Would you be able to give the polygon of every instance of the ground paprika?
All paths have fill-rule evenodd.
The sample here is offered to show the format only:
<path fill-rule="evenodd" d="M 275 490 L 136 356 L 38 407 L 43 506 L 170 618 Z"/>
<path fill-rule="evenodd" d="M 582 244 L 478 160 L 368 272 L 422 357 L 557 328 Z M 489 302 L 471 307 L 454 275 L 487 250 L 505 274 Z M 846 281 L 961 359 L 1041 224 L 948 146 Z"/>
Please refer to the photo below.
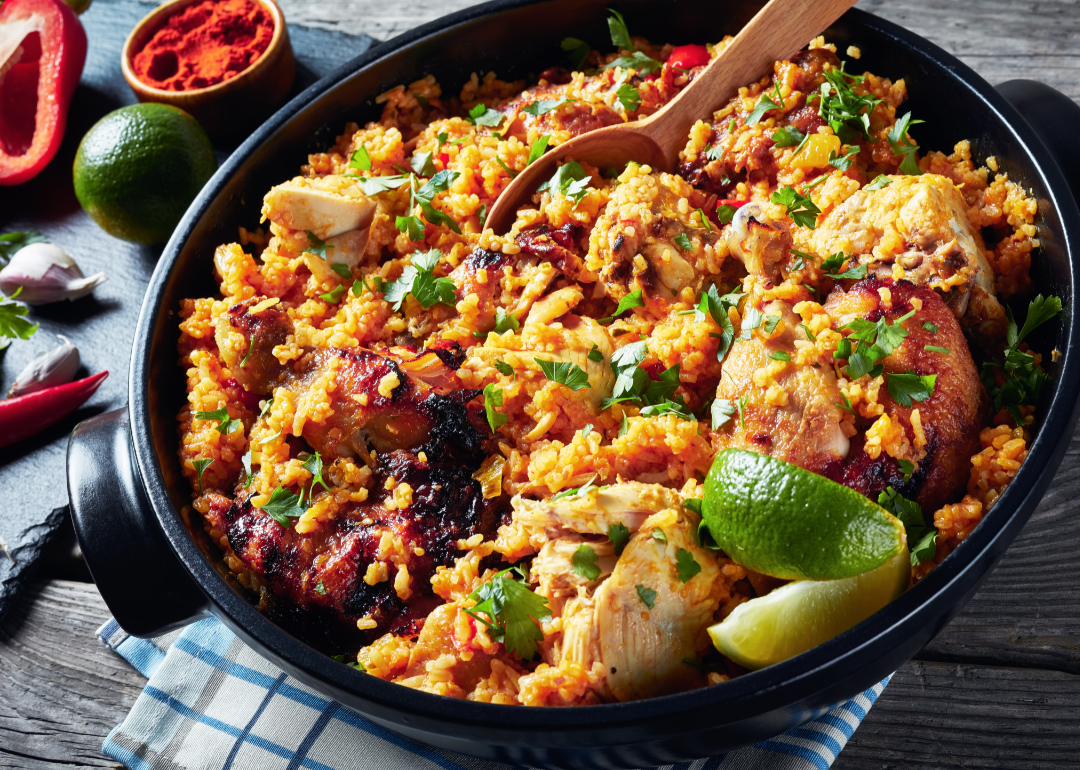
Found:
<path fill-rule="evenodd" d="M 186 91 L 212 86 L 235 77 L 252 65 L 266 50 L 274 33 L 274 22 L 262 5 L 251 0 L 203 0 L 186 7 L 167 18 L 132 58 L 132 67 L 139 79 L 150 86 L 169 91 Z"/>

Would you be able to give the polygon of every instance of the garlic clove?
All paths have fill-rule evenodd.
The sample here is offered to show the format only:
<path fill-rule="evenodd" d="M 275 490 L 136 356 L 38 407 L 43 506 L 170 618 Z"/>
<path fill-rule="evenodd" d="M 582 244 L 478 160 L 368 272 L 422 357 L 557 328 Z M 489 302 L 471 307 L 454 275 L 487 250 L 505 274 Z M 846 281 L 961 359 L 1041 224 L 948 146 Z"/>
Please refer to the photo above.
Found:
<path fill-rule="evenodd" d="M 66 300 L 73 300 L 85 296 L 106 280 L 105 274 L 101 272 L 86 278 L 76 262 L 65 252 L 56 245 L 48 243 L 34 243 L 24 247 L 14 254 L 6 267 L 0 270 L 0 291 L 11 297 L 21 288 L 19 300 L 29 305 L 39 305 Z"/>
<path fill-rule="evenodd" d="M 37 356 L 20 372 L 8 394 L 9 398 L 24 395 L 67 383 L 73 380 L 80 365 L 80 355 L 77 347 L 62 335 L 58 335 L 63 344 Z"/>

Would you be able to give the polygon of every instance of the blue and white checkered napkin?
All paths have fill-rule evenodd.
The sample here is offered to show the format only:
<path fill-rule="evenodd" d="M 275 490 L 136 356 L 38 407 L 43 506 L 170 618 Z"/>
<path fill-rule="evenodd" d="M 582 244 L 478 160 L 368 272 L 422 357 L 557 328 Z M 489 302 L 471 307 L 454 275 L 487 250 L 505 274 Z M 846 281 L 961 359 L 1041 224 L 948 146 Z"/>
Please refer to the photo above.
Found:
<path fill-rule="evenodd" d="M 444 768 L 448 770 L 515 770 L 512 766 L 480 760 L 419 744 L 386 730 L 294 680 L 249 648 L 215 619 L 207 619 L 150 641 L 128 636 L 113 619 L 97 631 L 103 642 L 150 679 L 125 720 L 104 740 L 103 753 L 133 770 L 242 770 L 253 767 L 262 770 L 380 770 L 391 768 Z M 667 767 L 681 770 L 827 770 L 888 683 L 888 678 L 815 720 L 765 742 L 718 757 Z"/>

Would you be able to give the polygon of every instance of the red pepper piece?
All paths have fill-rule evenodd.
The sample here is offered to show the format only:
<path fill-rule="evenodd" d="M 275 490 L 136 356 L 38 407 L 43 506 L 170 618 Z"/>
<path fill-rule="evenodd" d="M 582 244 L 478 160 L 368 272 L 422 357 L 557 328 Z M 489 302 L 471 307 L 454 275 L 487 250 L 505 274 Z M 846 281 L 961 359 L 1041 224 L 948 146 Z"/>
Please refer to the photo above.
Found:
<path fill-rule="evenodd" d="M 11 399 L 0 400 L 0 447 L 8 446 L 36 434 L 67 416 L 89 399 L 108 375 L 107 370 L 80 380 Z"/>
<path fill-rule="evenodd" d="M 729 205 L 738 208 L 749 203 L 749 200 L 732 199 L 721 199 L 717 201 L 717 207 L 724 205 Z"/>
<path fill-rule="evenodd" d="M 711 58 L 708 49 L 704 46 L 691 44 L 689 45 L 679 46 L 673 49 L 667 61 L 669 66 L 687 70 L 700 66 L 707 65 Z"/>
<path fill-rule="evenodd" d="M 16 185 L 33 178 L 49 163 L 58 150 L 63 136 L 69 104 L 82 72 L 87 50 L 86 34 L 74 11 L 61 0 L 5 0 L 0 7 L 0 185 Z"/>

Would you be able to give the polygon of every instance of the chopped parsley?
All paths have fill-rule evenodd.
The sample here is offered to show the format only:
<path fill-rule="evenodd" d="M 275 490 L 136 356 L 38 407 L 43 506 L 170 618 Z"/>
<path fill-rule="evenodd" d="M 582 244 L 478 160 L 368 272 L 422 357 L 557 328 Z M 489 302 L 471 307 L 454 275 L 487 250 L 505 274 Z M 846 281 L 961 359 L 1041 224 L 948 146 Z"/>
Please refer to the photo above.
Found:
<path fill-rule="evenodd" d="M 799 146 L 806 136 L 794 126 L 784 126 L 777 129 L 771 136 L 771 138 L 777 147 Z"/>
<path fill-rule="evenodd" d="M 504 116 L 502 112 L 488 108 L 483 103 L 479 103 L 469 110 L 467 118 L 474 125 L 490 127 L 497 127 L 502 123 Z"/>
<path fill-rule="evenodd" d="M 851 279 L 858 280 L 866 277 L 867 273 L 867 266 L 864 264 L 858 264 L 843 271 L 839 270 L 851 259 L 846 254 L 840 252 L 831 256 L 823 262 L 822 267 L 825 276 L 838 280 Z"/>
<path fill-rule="evenodd" d="M 576 101 L 576 99 L 567 97 L 563 97 L 555 100 L 537 100 L 532 102 L 521 110 L 523 113 L 535 116 L 540 116 L 552 111 L 565 104 Z"/>
<path fill-rule="evenodd" d="M 855 157 L 859 154 L 860 148 L 856 145 L 846 155 L 837 155 L 836 151 L 831 151 L 828 160 L 829 164 L 842 171 L 848 171 L 854 162 Z"/>
<path fill-rule="evenodd" d="M 807 336 L 808 340 L 812 342 L 816 342 L 817 338 L 805 323 L 800 323 L 799 326 L 804 332 Z"/>
<path fill-rule="evenodd" d="M 817 205 L 808 197 L 799 193 L 793 187 L 783 187 L 773 193 L 770 199 L 773 204 L 784 205 L 787 209 L 787 213 L 796 224 L 811 229 L 816 228 L 816 220 L 821 211 Z"/>
<path fill-rule="evenodd" d="M 219 421 L 216 430 L 223 435 L 227 435 L 239 428 L 243 427 L 242 421 L 238 419 L 230 419 L 226 406 L 213 411 L 198 411 L 193 415 L 198 419 Z"/>
<path fill-rule="evenodd" d="M 919 147 L 908 135 L 910 126 L 925 122 L 920 120 L 912 120 L 910 111 L 894 123 L 888 134 L 888 138 L 893 154 L 903 159 L 898 169 L 903 173 L 909 175 L 922 175 L 916 161 L 915 154 Z"/>
<path fill-rule="evenodd" d="M 668 542 L 667 536 L 661 528 L 657 527 L 653 531 L 651 536 L 653 540 L 662 544 L 667 544 Z"/>
<path fill-rule="evenodd" d="M 326 248 L 333 250 L 334 246 L 328 246 L 325 241 L 318 238 L 312 231 L 308 230 L 306 233 L 308 241 L 308 246 L 305 251 L 326 260 Z"/>
<path fill-rule="evenodd" d="M 536 623 L 550 621 L 552 616 L 547 600 L 530 589 L 525 579 L 525 572 L 519 567 L 512 567 L 496 573 L 492 580 L 480 586 L 468 596 L 477 604 L 465 612 L 488 628 L 491 640 L 504 643 L 506 650 L 526 660 L 532 660 L 538 649 L 537 642 L 544 640 L 543 633 Z M 516 572 L 522 577 L 520 581 L 506 576 Z M 486 621 L 480 614 L 487 615 Z"/>
<path fill-rule="evenodd" d="M 323 463 L 320 453 L 317 451 L 303 459 L 302 465 L 312 476 L 312 491 L 316 484 L 321 484 L 328 493 L 330 489 L 322 475 L 323 471 Z"/>
<path fill-rule="evenodd" d="M 839 395 L 840 395 L 842 402 L 841 404 L 836 404 L 836 406 L 847 411 L 853 415 L 856 415 L 852 404 L 846 394 L 841 391 Z"/>
<path fill-rule="evenodd" d="M 916 566 L 926 561 L 933 559 L 936 554 L 936 544 L 937 530 L 932 526 L 927 526 L 921 507 L 917 502 L 905 498 L 890 486 L 878 496 L 878 503 L 898 518 L 904 526 L 909 546 L 911 565 Z"/>
<path fill-rule="evenodd" d="M 705 227 L 706 231 L 711 232 L 712 228 L 711 224 L 706 214 L 703 209 L 697 208 L 695 211 L 699 214 L 703 227 Z"/>
<path fill-rule="evenodd" d="M 937 334 L 939 327 L 931 322 L 928 321 L 923 324 L 923 329 L 933 334 Z"/>
<path fill-rule="evenodd" d="M 495 387 L 494 384 L 487 384 L 483 390 L 484 402 L 484 407 L 487 420 L 493 434 L 500 427 L 508 421 L 508 416 L 499 412 L 495 411 L 495 407 L 499 407 L 503 406 L 504 398 L 504 391 Z"/>
<path fill-rule="evenodd" d="M 614 552 L 617 557 L 621 555 L 629 541 L 630 533 L 627 527 L 621 523 L 617 523 L 610 526 L 608 533 L 608 538 L 614 548 Z"/>
<path fill-rule="evenodd" d="M 586 438 L 594 431 L 594 426 L 590 423 L 581 429 L 582 438 Z"/>
<path fill-rule="evenodd" d="M 539 365 L 543 373 L 548 380 L 565 385 L 574 391 L 590 387 L 589 379 L 587 373 L 576 364 L 569 362 L 557 362 L 534 358 L 535 362 Z"/>
<path fill-rule="evenodd" d="M 366 195 L 371 196 L 404 186 L 410 182 L 410 178 L 403 175 L 392 175 L 390 176 L 368 177 L 360 177 L 359 182 L 363 191 Z"/>
<path fill-rule="evenodd" d="M 763 93 L 761 98 L 746 119 L 745 124 L 749 126 L 756 125 L 763 118 L 764 114 L 770 110 L 782 108 L 782 104 L 779 104 L 773 101 Z"/>
<path fill-rule="evenodd" d="M 783 351 L 772 351 L 769 356 L 772 360 L 789 362 L 792 360 L 789 354 Z"/>
<path fill-rule="evenodd" d="M 622 15 L 618 11 L 608 8 L 610 15 L 607 19 L 612 42 L 618 49 L 634 50 L 634 46 Z"/>
<path fill-rule="evenodd" d="M 889 395 L 899 404 L 905 407 L 911 407 L 914 401 L 923 402 L 930 398 L 933 393 L 937 375 L 918 375 L 910 371 L 904 374 L 890 374 L 886 376 Z"/>
<path fill-rule="evenodd" d="M 914 310 L 900 317 L 891 325 L 884 317 L 875 322 L 860 318 L 854 319 L 843 327 L 842 330 L 852 330 L 852 334 L 839 342 L 833 358 L 848 360 L 848 377 L 854 380 L 868 373 L 873 378 L 881 374 L 883 367 L 878 361 L 892 354 L 909 334 L 901 324 L 915 314 Z M 852 340 L 856 341 L 857 345 L 853 349 Z"/>
<path fill-rule="evenodd" d="M 858 138 L 870 139 L 870 113 L 882 100 L 856 94 L 853 86 L 861 84 L 865 77 L 847 74 L 843 62 L 841 67 L 829 69 L 823 73 L 827 80 L 806 99 L 808 103 L 815 99 L 819 101 L 819 116 L 828 123 L 845 144 L 852 144 Z"/>
<path fill-rule="evenodd" d="M 313 589 L 317 594 L 326 596 L 327 590 L 322 580 L 320 580 Z"/>
<path fill-rule="evenodd" d="M 575 207 L 584 198 L 588 191 L 588 184 L 590 177 L 585 172 L 581 164 L 576 161 L 571 161 L 560 166 L 553 177 L 538 188 L 538 191 L 549 190 L 559 193 L 575 203 Z"/>
<path fill-rule="evenodd" d="M 241 461 L 245 472 L 245 478 L 243 486 L 246 490 L 249 487 L 253 476 L 251 468 L 252 458 L 252 450 L 250 445 L 248 449 L 241 457 Z"/>
<path fill-rule="evenodd" d="M 641 98 L 638 89 L 630 85 L 624 83 L 617 88 L 616 95 L 618 101 L 627 112 L 636 111 L 641 106 Z"/>
<path fill-rule="evenodd" d="M 546 150 L 550 142 L 551 136 L 546 134 L 538 137 L 532 144 L 526 166 L 530 165 L 542 156 Z"/>
<path fill-rule="evenodd" d="M 572 557 L 572 564 L 574 572 L 578 575 L 590 581 L 594 581 L 598 579 L 601 573 L 600 567 L 596 564 L 598 558 L 594 549 L 590 545 L 582 544 L 577 549 Z"/>
<path fill-rule="evenodd" d="M 1007 309 L 1009 320 L 1003 361 L 992 359 L 982 363 L 981 377 L 994 403 L 995 409 L 1006 408 L 1019 425 L 1023 422 L 1019 406 L 1036 404 L 1043 388 L 1049 377 L 1043 369 L 1036 365 L 1035 356 L 1019 349 L 1019 343 L 1034 330 L 1060 313 L 1063 306 L 1059 297 L 1039 295 L 1030 302 L 1026 319 L 1019 329 L 1012 314 L 1011 309 Z M 996 375 L 999 371 L 1005 378 L 999 386 Z"/>
<path fill-rule="evenodd" d="M 337 304 L 348 289 L 343 285 L 338 285 L 329 292 L 325 293 L 319 295 L 319 298 L 331 304 Z"/>
<path fill-rule="evenodd" d="M 291 525 L 290 519 L 302 516 L 305 510 L 302 504 L 302 497 L 291 492 L 286 488 L 279 486 L 274 489 L 269 500 L 260 509 L 287 530 Z"/>
<path fill-rule="evenodd" d="M 643 290 L 635 290 L 622 297 L 615 312 L 610 316 L 599 319 L 599 323 L 605 323 L 636 307 L 643 307 L 645 304 L 643 297 Z"/>
<path fill-rule="evenodd" d="M 501 157 L 496 155 L 495 160 L 510 177 L 513 178 L 517 176 L 518 172 L 508 167 Z"/>
<path fill-rule="evenodd" d="M 641 584 L 639 584 L 634 587 L 640 599 L 650 610 L 654 609 L 657 592 Z"/>
<path fill-rule="evenodd" d="M 948 355 L 951 351 L 947 348 L 941 346 L 931 345 L 925 345 L 923 350 L 930 352 L 935 352 Z"/>
<path fill-rule="evenodd" d="M 411 169 L 420 177 L 429 177 L 433 176 L 436 170 L 433 161 L 433 153 L 429 152 L 423 152 L 414 155 L 410 164 Z"/>
<path fill-rule="evenodd" d="M 734 206 L 729 204 L 721 204 L 717 206 L 716 210 L 718 221 L 722 224 L 729 224 L 733 218 L 738 209 Z"/>
<path fill-rule="evenodd" d="M 749 307 L 742 319 L 740 335 L 736 340 L 745 341 L 751 339 L 753 331 L 761 327 L 765 319 L 764 314 L 756 308 Z"/>
<path fill-rule="evenodd" d="M 385 286 L 384 299 L 391 304 L 394 310 L 400 310 L 406 295 L 411 294 L 426 309 L 436 304 L 454 305 L 457 301 L 457 289 L 451 278 L 445 277 L 436 278 L 432 272 L 443 255 L 437 248 L 426 252 L 413 254 L 411 264 L 404 268 L 401 277 Z"/>
<path fill-rule="evenodd" d="M 909 481 L 916 468 L 915 464 L 909 460 L 899 459 L 897 461 L 900 471 L 904 478 L 905 482 Z"/>
<path fill-rule="evenodd" d="M 676 565 L 678 575 L 681 582 L 686 583 L 696 575 L 701 572 L 701 566 L 694 558 L 692 553 L 685 549 L 680 547 L 677 554 Z"/>
<path fill-rule="evenodd" d="M 633 69 L 638 72 L 647 74 L 658 71 L 662 68 L 661 63 L 639 51 L 634 51 L 631 55 L 620 57 L 605 66 L 604 69 L 619 67 L 625 70 L 629 69 Z"/>
<path fill-rule="evenodd" d="M 711 161 L 717 161 L 722 159 L 724 152 L 723 148 L 718 145 L 707 149 L 706 154 L 706 158 Z"/>
<path fill-rule="evenodd" d="M 351 281 L 352 277 L 351 270 L 346 264 L 334 263 L 330 265 L 331 270 L 341 278 L 346 281 Z"/>
<path fill-rule="evenodd" d="M 213 458 L 193 460 L 193 466 L 197 472 L 198 478 L 199 492 L 200 496 L 204 494 L 203 485 L 203 475 L 207 467 L 215 461 Z"/>
<path fill-rule="evenodd" d="M 4 264 L 17 252 L 25 246 L 35 243 L 49 243 L 48 239 L 43 236 L 40 232 L 31 229 L 24 232 L 11 232 L 0 235 L 0 264 Z"/>
<path fill-rule="evenodd" d="M 729 315 L 729 310 L 737 306 L 738 301 L 743 297 L 745 293 L 731 293 L 720 296 L 715 285 L 711 285 L 707 291 L 702 294 L 695 312 L 695 322 L 699 323 L 705 320 L 707 313 L 720 328 L 720 333 L 716 336 L 719 340 L 717 354 L 717 360 L 722 362 L 734 340 L 734 330 Z"/>
<path fill-rule="evenodd" d="M 622 437 L 626 435 L 629 429 L 628 415 L 625 411 L 622 413 L 622 417 L 620 429 L 618 433 L 618 437 Z"/>
<path fill-rule="evenodd" d="M 684 251 L 689 251 L 693 250 L 693 245 L 689 238 L 686 234 L 680 234 L 674 238 L 674 242 Z"/>
<path fill-rule="evenodd" d="M 596 488 L 593 482 L 596 478 L 596 474 L 588 481 L 582 487 L 563 490 L 552 497 L 550 501 L 555 501 L 561 499 L 571 497 L 580 497 L 590 492 Z"/>
<path fill-rule="evenodd" d="M 876 178 L 863 188 L 864 189 L 870 191 L 881 189 L 891 184 L 892 180 L 880 173 Z"/>
<path fill-rule="evenodd" d="M 505 376 L 512 376 L 515 374 L 515 370 L 511 365 L 500 359 L 496 359 L 494 363 L 495 368 L 499 371 L 499 373 Z"/>
<path fill-rule="evenodd" d="M 409 210 L 413 212 L 418 204 L 425 220 L 435 226 L 445 225 L 457 234 L 461 234 L 460 228 L 454 220 L 443 212 L 435 208 L 432 202 L 436 194 L 448 190 L 450 186 L 461 174 L 445 170 L 435 174 L 418 189 L 416 175 L 410 175 L 407 179 L 410 189 L 410 201 Z M 399 231 L 406 234 L 411 241 L 422 241 L 426 232 L 423 220 L 415 215 L 396 217 L 395 224 Z"/>
<path fill-rule="evenodd" d="M 727 424 L 737 412 L 736 406 L 726 399 L 718 399 L 712 402 L 711 411 L 712 429 L 715 431 Z"/>
<path fill-rule="evenodd" d="M 599 351 L 598 346 L 594 343 L 592 348 L 587 354 L 587 358 L 592 361 L 598 363 L 604 360 L 603 354 Z"/>
<path fill-rule="evenodd" d="M 669 414 L 674 414 L 682 419 L 695 420 L 695 416 L 691 413 L 686 405 L 680 401 L 674 401 L 666 399 L 657 403 L 643 407 L 640 411 L 640 415 L 645 417 L 658 416 Z"/>
<path fill-rule="evenodd" d="M 0 299 L 0 337 L 15 338 L 27 340 L 38 330 L 40 324 L 30 324 L 25 318 L 29 309 L 24 305 L 5 299 Z M 22 291 L 21 285 L 11 297 L 11 299 L 17 298 Z M 7 346 L 2 345 L 0 350 Z"/>
<path fill-rule="evenodd" d="M 591 50 L 590 46 L 582 40 L 571 37 L 567 37 L 562 40 L 560 46 L 562 50 L 568 53 L 568 58 L 573 66 L 579 68 L 581 67 Z"/>
<path fill-rule="evenodd" d="M 246 364 L 253 352 L 254 348 L 255 340 L 255 336 L 253 335 L 250 342 L 248 351 L 240 363 L 240 367 L 243 368 Z"/>

